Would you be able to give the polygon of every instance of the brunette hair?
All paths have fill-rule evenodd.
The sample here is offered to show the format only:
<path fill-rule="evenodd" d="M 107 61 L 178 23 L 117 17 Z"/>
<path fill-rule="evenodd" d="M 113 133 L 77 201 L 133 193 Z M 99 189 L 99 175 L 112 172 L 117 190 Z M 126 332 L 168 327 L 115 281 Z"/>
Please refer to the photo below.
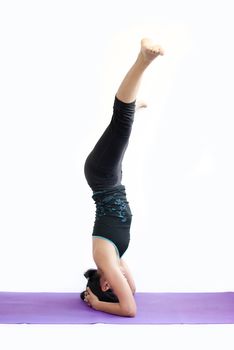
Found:
<path fill-rule="evenodd" d="M 100 284 L 100 275 L 97 270 L 98 269 L 88 269 L 84 274 L 84 275 L 88 281 L 86 287 L 89 287 L 91 290 L 97 297 L 100 301 L 116 303 L 119 302 L 117 296 L 113 293 L 112 289 L 108 289 L 106 292 L 102 291 Z M 80 295 L 81 299 L 84 300 L 85 298 L 85 291 L 83 291 Z"/>

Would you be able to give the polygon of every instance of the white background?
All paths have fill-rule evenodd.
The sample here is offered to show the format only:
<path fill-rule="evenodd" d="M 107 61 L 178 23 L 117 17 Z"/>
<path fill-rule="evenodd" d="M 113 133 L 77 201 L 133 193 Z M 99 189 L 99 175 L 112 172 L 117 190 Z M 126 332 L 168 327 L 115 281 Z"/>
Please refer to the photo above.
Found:
<path fill-rule="evenodd" d="M 165 56 L 157 59 L 145 74 L 138 97 L 148 102 L 148 108 L 137 113 L 130 143 L 123 163 L 123 183 L 126 187 L 133 215 L 130 246 L 125 257 L 134 275 L 138 291 L 234 291 L 233 270 L 234 260 L 232 235 L 234 230 L 233 217 L 234 202 L 233 137 L 233 29 L 231 1 L 200 1 L 146 0 L 140 4 L 134 1 L 92 1 L 88 2 L 43 0 L 25 1 L 1 1 L 0 8 L 0 214 L 0 291 L 57 291 L 80 292 L 86 283 L 82 275 L 88 267 L 94 267 L 91 252 L 91 238 L 95 206 L 83 173 L 84 161 L 111 118 L 114 95 L 122 79 L 138 54 L 141 38 L 148 36 L 165 48 Z M 175 328 L 167 327 L 175 336 L 167 339 L 161 349 L 171 348 L 180 338 L 179 333 L 173 333 Z M 197 340 L 196 348 L 207 349 L 208 338 L 197 338 L 197 328 L 189 329 Z M 212 336 L 212 348 L 221 344 Z M 180 349 L 189 347 L 185 341 L 180 344 Z M 4 333 L 7 338 L 10 330 L 8 325 Z M 148 327 L 147 340 L 152 333 Z M 165 338 L 161 332 L 158 341 Z M 234 331 L 226 326 L 225 332 Z M 67 334 L 63 327 L 65 339 Z"/>

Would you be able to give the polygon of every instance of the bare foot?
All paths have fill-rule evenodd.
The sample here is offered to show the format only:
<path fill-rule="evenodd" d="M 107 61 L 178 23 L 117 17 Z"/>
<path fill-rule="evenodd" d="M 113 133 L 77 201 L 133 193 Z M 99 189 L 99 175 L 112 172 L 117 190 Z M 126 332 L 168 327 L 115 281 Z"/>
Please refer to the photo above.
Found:
<path fill-rule="evenodd" d="M 141 41 L 141 53 L 143 56 L 145 61 L 149 62 L 149 63 L 153 60 L 158 56 L 160 55 L 164 55 L 164 51 L 160 45 L 154 45 L 152 41 L 151 40 L 147 38 L 143 38 Z"/>
<path fill-rule="evenodd" d="M 137 100 L 136 103 L 136 110 L 138 110 L 142 108 L 146 108 L 147 106 L 146 102 L 142 100 Z"/>

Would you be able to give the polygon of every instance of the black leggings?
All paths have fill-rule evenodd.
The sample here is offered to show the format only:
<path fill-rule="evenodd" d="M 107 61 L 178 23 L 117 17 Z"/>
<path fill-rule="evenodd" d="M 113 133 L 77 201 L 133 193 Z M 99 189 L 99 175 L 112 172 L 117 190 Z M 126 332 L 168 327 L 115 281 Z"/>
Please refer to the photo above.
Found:
<path fill-rule="evenodd" d="M 113 111 L 113 115 L 110 123 L 87 158 L 85 164 L 85 176 L 89 185 L 94 192 L 99 190 L 112 188 L 121 184 L 122 176 L 122 162 L 129 140 L 134 119 L 135 107 L 135 101 L 130 103 L 125 103 L 121 101 L 115 96 Z"/>

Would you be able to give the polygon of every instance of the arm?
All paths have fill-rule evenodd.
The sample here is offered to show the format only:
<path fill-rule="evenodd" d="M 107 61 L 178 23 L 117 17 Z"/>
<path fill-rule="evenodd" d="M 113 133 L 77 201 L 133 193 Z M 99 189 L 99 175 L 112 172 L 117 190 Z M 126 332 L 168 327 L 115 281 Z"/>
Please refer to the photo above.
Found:
<path fill-rule="evenodd" d="M 123 273 L 126 278 L 131 289 L 133 294 L 135 293 L 136 289 L 135 283 L 129 268 L 125 261 L 122 259 L 120 259 L 120 263 L 121 269 Z"/>
<path fill-rule="evenodd" d="M 128 283 L 126 279 L 123 275 L 119 268 L 112 267 L 111 269 L 110 266 L 106 274 L 112 289 L 119 299 L 119 303 L 112 303 L 99 301 L 95 294 L 87 287 L 87 293 L 85 301 L 93 308 L 97 310 L 117 315 L 123 316 L 134 317 L 136 314 L 136 304 L 132 292 Z"/>
<path fill-rule="evenodd" d="M 97 310 L 122 316 L 127 316 L 132 317 L 136 315 L 136 305 L 132 290 L 129 282 L 122 272 L 123 270 L 120 265 L 116 257 L 116 252 L 113 246 L 103 240 L 102 239 L 101 244 L 95 246 L 93 253 L 94 260 L 96 264 L 105 277 L 114 293 L 118 297 L 119 303 L 111 303 L 99 301 L 97 297 L 91 292 L 93 291 L 88 291 L 88 295 L 86 297 L 86 302 L 92 307 Z"/>
<path fill-rule="evenodd" d="M 122 309 L 120 303 L 111 303 L 99 301 L 97 297 L 95 297 L 96 299 L 91 306 L 96 310 L 101 311 L 112 314 L 122 316 L 133 317 L 136 315 L 136 311 L 129 311 Z M 94 294 L 89 290 L 89 293 L 93 294 L 94 297 Z"/>

